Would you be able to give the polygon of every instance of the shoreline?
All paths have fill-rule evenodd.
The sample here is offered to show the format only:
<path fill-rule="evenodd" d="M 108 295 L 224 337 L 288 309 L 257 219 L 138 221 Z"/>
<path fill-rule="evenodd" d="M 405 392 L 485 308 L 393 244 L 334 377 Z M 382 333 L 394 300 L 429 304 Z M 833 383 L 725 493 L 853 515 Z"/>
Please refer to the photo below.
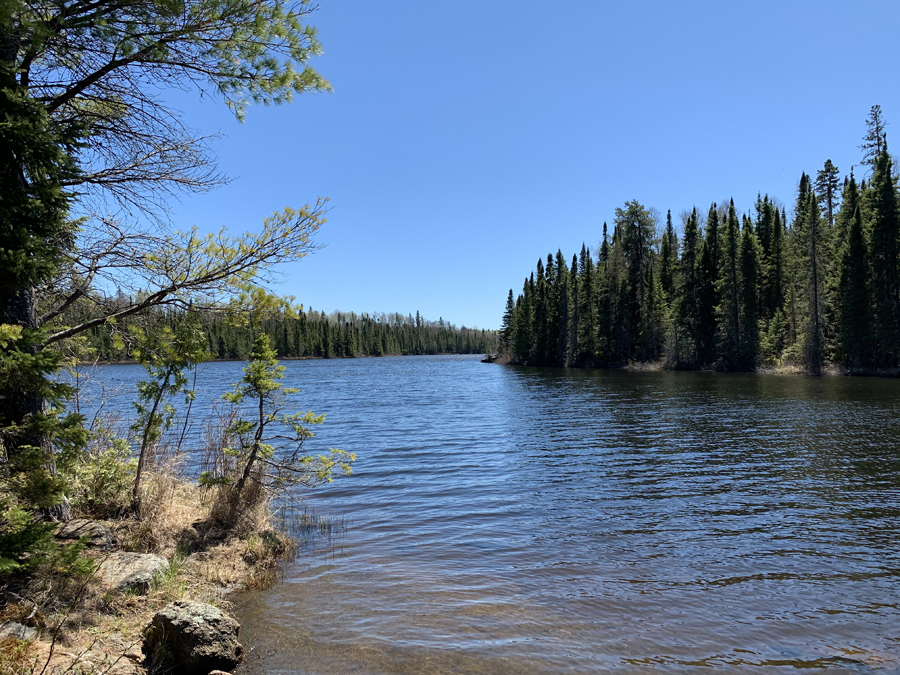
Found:
<path fill-rule="evenodd" d="M 233 617 L 233 597 L 242 592 L 268 588 L 278 582 L 279 563 L 292 557 L 297 543 L 274 525 L 277 517 L 267 500 L 254 506 L 239 526 L 232 530 L 216 529 L 209 516 L 217 495 L 192 480 L 164 472 L 148 475 L 147 487 L 156 493 L 160 505 L 141 521 L 129 516 L 103 519 L 79 518 L 69 522 L 86 521 L 111 532 L 116 544 L 108 548 L 88 545 L 81 555 L 94 561 L 94 570 L 85 581 L 61 570 L 43 571 L 22 579 L 15 588 L 7 588 L 2 621 L 15 621 L 37 631 L 33 640 L 19 640 L 13 637 L 0 639 L 0 673 L 43 672 L 47 675 L 84 672 L 95 672 L 110 675 L 147 675 L 159 665 L 142 652 L 144 631 L 157 612 L 176 600 L 211 604 Z M 166 563 L 141 590 L 113 588 L 101 565 L 119 553 L 150 554 L 164 558 Z M 52 595 L 41 596 L 47 586 L 53 589 Z"/>
<path fill-rule="evenodd" d="M 768 365 L 760 366 L 754 369 L 730 369 L 713 365 L 712 366 L 694 367 L 673 365 L 663 361 L 651 362 L 627 362 L 596 366 L 535 365 L 512 362 L 507 358 L 501 356 L 490 362 L 506 366 L 571 370 L 622 370 L 632 372 L 703 372 L 723 374 L 745 374 L 817 377 L 873 377 L 885 379 L 900 378 L 900 367 L 876 369 L 860 368 L 855 369 L 835 364 L 826 364 L 819 375 L 813 375 L 801 366 L 793 365 L 772 366 Z"/>

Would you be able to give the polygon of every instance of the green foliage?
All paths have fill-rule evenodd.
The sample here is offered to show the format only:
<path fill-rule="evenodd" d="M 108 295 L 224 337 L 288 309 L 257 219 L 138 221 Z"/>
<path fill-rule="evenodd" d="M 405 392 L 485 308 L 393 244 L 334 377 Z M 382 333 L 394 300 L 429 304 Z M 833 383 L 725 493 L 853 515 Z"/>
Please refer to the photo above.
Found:
<path fill-rule="evenodd" d="M 70 180 L 77 175 L 72 153 L 75 149 L 74 133 L 51 120 L 44 106 L 16 86 L 13 66 L 0 61 L 0 136 L 3 140 L 3 151 L 0 155 L 0 249 L 0 309 L 21 291 L 50 280 L 73 244 L 75 231 L 74 224 L 67 219 L 71 195 L 62 189 L 62 183 Z"/>
<path fill-rule="evenodd" d="M 69 574 L 88 574 L 92 569 L 93 561 L 80 555 L 86 545 L 82 541 L 61 545 L 53 537 L 56 525 L 52 523 L 36 521 L 32 505 L 28 503 L 23 503 L 10 493 L 2 493 L 0 497 L 0 577 L 32 571 L 39 567 L 44 567 L 50 571 Z"/>
<path fill-rule="evenodd" d="M 197 323 L 189 317 L 177 324 L 174 330 L 166 327 L 158 333 L 142 335 L 140 346 L 132 355 L 147 371 L 151 378 L 137 383 L 138 400 L 134 402 L 136 417 L 131 429 L 139 435 L 140 443 L 133 490 L 133 503 L 136 511 L 140 512 L 140 481 L 148 453 L 152 445 L 158 442 L 164 430 L 172 425 L 176 411 L 168 399 L 179 394 L 184 395 L 186 404 L 192 402 L 196 393 L 190 388 L 186 370 L 195 367 L 209 357 L 206 351 L 206 336 Z"/>
<path fill-rule="evenodd" d="M 68 470 L 67 494 L 74 510 L 78 513 L 98 518 L 111 518 L 119 515 L 130 507 L 137 463 L 132 448 L 124 438 L 101 426 L 93 432 L 86 448 Z"/>
<path fill-rule="evenodd" d="M 355 456 L 342 450 L 330 448 L 326 454 L 307 455 L 302 452 L 303 443 L 314 435 L 309 426 L 324 423 L 324 415 L 315 415 L 311 412 L 284 413 L 284 408 L 290 395 L 297 393 L 297 389 L 283 387 L 281 383 L 285 368 L 279 365 L 267 335 L 263 333 L 256 338 L 250 361 L 244 369 L 244 377 L 222 398 L 235 406 L 237 413 L 225 432 L 230 444 L 220 450 L 238 461 L 237 476 L 215 477 L 207 473 L 201 476 L 201 484 L 233 483 L 233 493 L 239 498 L 249 479 L 268 489 L 282 489 L 292 485 L 314 486 L 332 480 L 333 471 L 339 469 L 349 475 Z"/>

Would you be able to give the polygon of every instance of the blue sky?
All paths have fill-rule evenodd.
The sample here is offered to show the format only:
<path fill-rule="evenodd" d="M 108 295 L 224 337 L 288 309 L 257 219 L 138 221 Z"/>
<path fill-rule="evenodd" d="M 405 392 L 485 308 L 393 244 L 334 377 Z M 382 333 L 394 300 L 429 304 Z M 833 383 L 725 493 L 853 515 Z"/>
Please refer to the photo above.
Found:
<path fill-rule="evenodd" d="M 870 106 L 879 103 L 888 121 L 889 144 L 900 150 L 900 89 L 896 84 L 900 6 L 896 0 L 718 2 L 486 1 L 463 5 L 407 0 L 323 0 L 309 22 L 317 27 L 326 53 L 313 63 L 333 84 L 334 94 L 303 95 L 287 106 L 250 108 L 245 124 L 237 124 L 222 105 L 192 93 L 172 96 L 189 125 L 225 136 L 213 145 L 223 171 L 235 179 L 230 185 L 173 206 L 178 227 L 253 229 L 271 211 L 329 196 L 332 210 L 319 238 L 326 248 L 287 268 L 279 290 L 318 310 L 416 313 L 466 326 L 498 328 L 508 289 L 518 290 L 538 259 L 560 248 L 569 260 L 584 242 L 595 247 L 617 207 L 632 199 L 672 215 L 733 197 L 739 210 L 749 210 L 758 192 L 766 192 L 790 206 L 801 170 L 814 174 L 829 157 L 845 174 L 860 157 L 858 148 Z"/>

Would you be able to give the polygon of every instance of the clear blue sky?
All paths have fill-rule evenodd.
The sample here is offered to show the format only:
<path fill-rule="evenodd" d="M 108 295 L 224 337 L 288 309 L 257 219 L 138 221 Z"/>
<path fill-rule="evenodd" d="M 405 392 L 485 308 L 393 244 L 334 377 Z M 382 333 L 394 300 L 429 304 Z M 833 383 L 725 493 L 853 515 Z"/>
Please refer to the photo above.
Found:
<path fill-rule="evenodd" d="M 888 121 L 889 144 L 900 153 L 900 92 L 897 75 L 900 3 L 895 0 L 742 2 L 641 2 L 492 0 L 464 5 L 408 0 L 324 0 L 310 22 L 319 28 L 325 53 L 313 63 L 332 83 L 335 93 L 299 96 L 290 106 L 250 108 L 245 124 L 237 124 L 222 105 L 190 93 L 174 98 L 189 124 L 205 132 L 223 131 L 225 137 L 214 145 L 222 169 L 236 180 L 229 186 L 199 197 L 187 197 L 173 209 L 177 225 L 248 230 L 274 210 L 330 196 L 332 209 L 319 238 L 325 249 L 288 268 L 279 290 L 318 310 L 421 312 L 425 318 L 489 328 L 499 327 L 508 288 L 518 290 L 538 259 L 560 247 L 569 260 L 583 242 L 595 247 L 615 208 L 632 199 L 672 215 L 733 197 L 739 210 L 749 210 L 758 192 L 767 192 L 791 206 L 801 170 L 813 174 L 830 157 L 845 174 L 860 158 L 858 147 L 870 105 L 880 104 Z"/>

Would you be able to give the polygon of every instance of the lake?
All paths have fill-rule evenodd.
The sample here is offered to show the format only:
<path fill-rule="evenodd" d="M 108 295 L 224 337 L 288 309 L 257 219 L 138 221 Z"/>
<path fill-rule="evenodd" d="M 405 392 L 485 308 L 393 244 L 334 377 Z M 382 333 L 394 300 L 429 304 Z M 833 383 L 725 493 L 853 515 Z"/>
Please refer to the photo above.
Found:
<path fill-rule="evenodd" d="M 357 454 L 353 475 L 303 494 L 304 507 L 336 525 L 331 536 L 307 537 L 296 560 L 285 566 L 283 583 L 236 599 L 243 640 L 252 650 L 240 673 L 294 674 L 510 674 L 724 672 L 900 672 L 900 381 L 869 378 L 818 378 L 682 372 L 642 372 L 515 368 L 480 363 L 478 358 L 445 356 L 287 362 L 286 384 L 300 388 L 295 407 L 328 415 L 306 449 L 339 447 Z M 205 418 L 213 401 L 241 375 L 241 362 L 205 364 L 196 409 Z M 93 384 L 124 385 L 105 405 L 120 408 L 140 370 L 135 365 L 100 368 Z"/>

